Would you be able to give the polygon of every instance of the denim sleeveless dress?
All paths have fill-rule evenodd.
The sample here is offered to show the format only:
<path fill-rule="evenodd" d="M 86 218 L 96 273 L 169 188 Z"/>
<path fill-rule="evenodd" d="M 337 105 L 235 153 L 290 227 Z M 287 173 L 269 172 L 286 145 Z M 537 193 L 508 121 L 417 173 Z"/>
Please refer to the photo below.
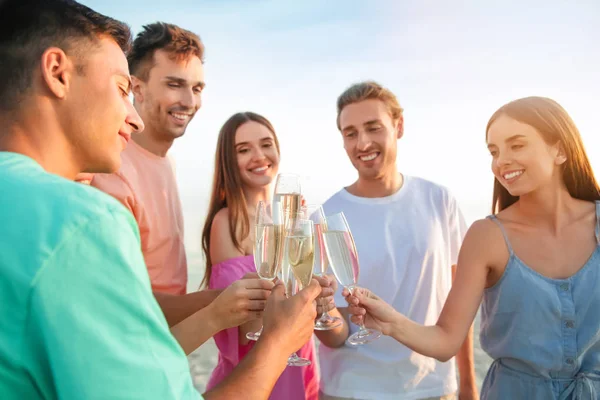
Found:
<path fill-rule="evenodd" d="M 566 279 L 551 279 L 536 272 L 520 260 L 514 253 L 502 224 L 493 216 L 489 216 L 502 230 L 510 256 L 504 273 L 497 283 L 485 291 L 481 308 L 481 323 L 480 340 L 482 349 L 494 360 L 482 385 L 481 400 L 600 400 L 600 203 L 596 201 L 596 249 L 586 263 L 577 273 Z"/>

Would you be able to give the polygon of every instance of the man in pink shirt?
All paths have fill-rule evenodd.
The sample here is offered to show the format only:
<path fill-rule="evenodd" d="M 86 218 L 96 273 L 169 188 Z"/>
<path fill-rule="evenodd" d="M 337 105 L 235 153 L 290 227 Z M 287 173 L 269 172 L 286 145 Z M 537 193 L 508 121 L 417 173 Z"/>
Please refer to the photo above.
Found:
<path fill-rule="evenodd" d="M 157 22 L 145 26 L 137 36 L 128 57 L 135 108 L 146 125 L 142 133 L 132 135 L 132 139 L 122 154 L 122 166 L 116 174 L 98 174 L 91 180 L 91 185 L 115 197 L 132 212 L 140 229 L 142 250 L 152 285 L 153 292 L 171 327 L 211 302 L 221 292 L 205 290 L 186 295 L 187 277 L 187 263 L 184 245 L 184 228 L 181 204 L 172 163 L 167 154 L 175 139 L 184 135 L 187 126 L 201 105 L 201 94 L 205 85 L 203 63 L 204 45 L 196 34 L 171 24 Z"/>

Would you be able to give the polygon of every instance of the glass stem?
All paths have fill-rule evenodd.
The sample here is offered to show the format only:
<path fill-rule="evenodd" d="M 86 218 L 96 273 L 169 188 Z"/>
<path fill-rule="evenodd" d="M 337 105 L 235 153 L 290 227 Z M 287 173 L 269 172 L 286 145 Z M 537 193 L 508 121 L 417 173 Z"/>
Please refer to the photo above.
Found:
<path fill-rule="evenodd" d="M 364 325 L 364 316 L 361 320 L 361 322 L 359 325 L 359 335 L 360 333 L 364 333 L 366 332 L 366 328 Z M 351 294 L 351 295 L 355 296 L 356 286 L 352 285 L 353 286 L 349 286 L 348 289 Z"/>

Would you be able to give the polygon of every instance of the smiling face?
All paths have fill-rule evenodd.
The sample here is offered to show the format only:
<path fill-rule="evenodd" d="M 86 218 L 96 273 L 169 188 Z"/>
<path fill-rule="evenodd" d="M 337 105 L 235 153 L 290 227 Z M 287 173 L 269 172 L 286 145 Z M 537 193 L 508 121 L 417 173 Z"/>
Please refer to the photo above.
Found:
<path fill-rule="evenodd" d="M 395 170 L 397 147 L 397 139 L 401 137 L 401 126 L 397 121 L 393 121 L 386 106 L 381 100 L 370 99 L 346 105 L 341 112 L 339 120 L 345 149 L 350 160 L 359 173 L 359 177 L 363 179 L 374 179 L 382 177 L 391 170 Z"/>
<path fill-rule="evenodd" d="M 235 136 L 235 150 L 242 183 L 246 186 L 256 188 L 263 187 L 270 184 L 278 173 L 279 155 L 273 133 L 263 124 L 253 121 L 249 121 L 242 124 L 237 130 Z"/>
<path fill-rule="evenodd" d="M 505 189 L 513 196 L 521 196 L 553 183 L 561 184 L 561 165 L 567 160 L 559 144 L 548 144 L 537 130 L 531 126 L 520 122 L 502 114 L 490 125 L 487 136 L 488 148 L 492 157 L 492 170 L 496 178 Z"/>
<path fill-rule="evenodd" d="M 69 95 L 59 109 L 66 135 L 72 144 L 83 169 L 88 172 L 115 172 L 121 164 L 120 153 L 125 147 L 133 132 L 143 130 L 144 125 L 129 99 L 130 82 L 127 61 L 121 48 L 110 38 L 103 38 L 98 41 L 97 47 L 90 50 L 86 60 L 83 73 L 73 73 L 69 86 Z"/>
<path fill-rule="evenodd" d="M 173 140 L 183 135 L 188 125 L 201 106 L 201 94 L 204 87 L 204 68 L 200 58 L 192 55 L 182 60 L 176 59 L 164 50 L 157 50 L 154 55 L 154 63 L 149 72 L 147 83 L 134 77 L 134 90 L 136 105 L 151 134 L 157 136 L 156 139 Z"/>

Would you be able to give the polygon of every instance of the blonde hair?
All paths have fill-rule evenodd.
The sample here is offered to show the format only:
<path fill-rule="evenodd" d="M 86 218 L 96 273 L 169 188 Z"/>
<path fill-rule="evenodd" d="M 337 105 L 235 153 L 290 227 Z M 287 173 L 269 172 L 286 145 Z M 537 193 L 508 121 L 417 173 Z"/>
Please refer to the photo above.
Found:
<path fill-rule="evenodd" d="M 340 121 L 340 114 L 345 107 L 351 104 L 373 99 L 382 101 L 386 106 L 391 117 L 394 122 L 402 118 L 403 113 L 403 109 L 400 105 L 395 95 L 388 89 L 373 81 L 365 81 L 354 84 L 345 90 L 337 99 L 337 126 L 339 130 L 341 130 Z"/>

